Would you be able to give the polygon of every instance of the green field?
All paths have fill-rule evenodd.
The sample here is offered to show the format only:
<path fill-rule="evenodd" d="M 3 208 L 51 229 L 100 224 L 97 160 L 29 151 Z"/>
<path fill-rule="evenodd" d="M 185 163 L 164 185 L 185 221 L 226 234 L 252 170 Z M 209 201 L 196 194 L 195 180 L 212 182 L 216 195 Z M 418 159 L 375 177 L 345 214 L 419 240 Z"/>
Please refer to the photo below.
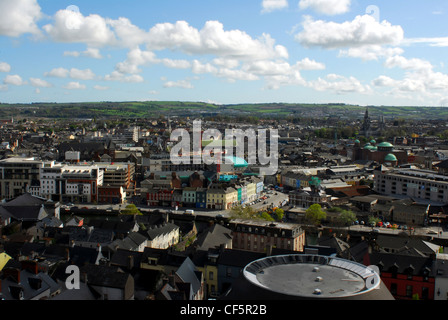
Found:
<path fill-rule="evenodd" d="M 217 105 L 208 103 L 196 102 L 168 101 L 130 101 L 128 102 L 96 102 L 74 103 L 44 103 L 22 104 L 0 104 L 0 118 L 20 117 L 18 118 L 38 117 L 62 119 L 93 118 L 99 119 L 106 118 L 158 118 L 162 116 L 197 116 L 206 115 L 245 116 L 253 116 L 263 118 L 273 118 L 296 117 L 307 118 L 331 116 L 345 118 L 360 118 L 367 108 L 363 106 L 340 104 L 304 104 L 282 103 L 248 104 Z M 373 117 L 383 116 L 390 119 L 396 118 L 411 119 L 428 119 L 443 120 L 448 119 L 448 108 L 440 107 L 385 106 L 369 106 L 369 114 Z"/>

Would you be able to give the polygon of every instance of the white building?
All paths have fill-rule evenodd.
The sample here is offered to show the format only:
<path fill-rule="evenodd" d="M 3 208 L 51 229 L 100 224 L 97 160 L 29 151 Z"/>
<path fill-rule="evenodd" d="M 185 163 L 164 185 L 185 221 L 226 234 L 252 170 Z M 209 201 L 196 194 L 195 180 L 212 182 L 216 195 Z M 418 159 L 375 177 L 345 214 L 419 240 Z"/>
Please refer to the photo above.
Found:
<path fill-rule="evenodd" d="M 82 165 L 78 164 L 74 165 L 51 162 L 49 162 L 40 167 L 40 186 L 39 195 L 49 199 L 66 202 L 84 202 L 82 203 L 97 201 L 98 191 L 98 187 L 103 184 L 104 172 L 96 165 Z"/>
<path fill-rule="evenodd" d="M 421 202 L 435 204 L 448 204 L 448 176 L 441 175 L 429 170 L 409 169 L 391 169 L 382 171 L 378 170 L 375 171 L 374 190 L 380 194 L 400 197 L 412 198 Z"/>
<path fill-rule="evenodd" d="M 444 253 L 436 253 L 436 259 L 434 263 L 435 280 L 434 293 L 434 300 L 448 300 L 448 254 Z"/>

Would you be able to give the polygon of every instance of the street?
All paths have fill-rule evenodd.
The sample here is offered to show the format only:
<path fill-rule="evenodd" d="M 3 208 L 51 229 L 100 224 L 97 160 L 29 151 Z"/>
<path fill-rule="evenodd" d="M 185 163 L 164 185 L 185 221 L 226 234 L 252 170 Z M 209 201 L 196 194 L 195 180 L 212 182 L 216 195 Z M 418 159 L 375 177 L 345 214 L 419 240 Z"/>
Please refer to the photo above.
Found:
<path fill-rule="evenodd" d="M 228 219 L 231 215 L 231 210 L 223 210 L 196 208 L 184 208 L 180 207 L 177 211 L 176 209 L 171 207 L 152 207 L 136 205 L 142 213 L 149 212 L 154 210 L 158 210 L 161 212 L 171 212 L 179 214 L 184 213 L 186 209 L 191 209 L 195 211 L 195 214 L 199 215 L 212 217 L 221 216 Z M 274 191 L 267 191 L 273 193 L 267 193 L 263 192 L 262 195 L 267 197 L 267 199 L 256 202 L 250 205 L 255 211 L 261 211 L 266 210 L 271 207 L 279 207 L 283 201 L 288 199 L 288 195 L 280 192 Z M 127 204 L 99 204 L 101 205 L 93 204 L 77 204 L 74 206 L 78 209 L 95 210 L 110 212 L 116 212 L 120 210 L 125 208 Z"/>

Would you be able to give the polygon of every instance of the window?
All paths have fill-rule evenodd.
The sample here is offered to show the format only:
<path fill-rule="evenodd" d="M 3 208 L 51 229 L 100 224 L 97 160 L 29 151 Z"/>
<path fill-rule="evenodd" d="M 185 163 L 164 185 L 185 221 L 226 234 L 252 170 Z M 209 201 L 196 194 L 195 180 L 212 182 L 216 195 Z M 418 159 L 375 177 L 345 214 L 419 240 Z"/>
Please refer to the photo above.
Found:
<path fill-rule="evenodd" d="M 214 274 L 211 270 L 209 273 L 209 280 L 214 280 Z"/>
<path fill-rule="evenodd" d="M 409 285 L 407 285 L 406 288 L 406 296 L 408 297 L 412 297 L 413 290 L 413 286 Z"/>
<path fill-rule="evenodd" d="M 422 299 L 427 300 L 429 297 L 429 288 L 425 287 L 423 287 L 422 290 Z"/>

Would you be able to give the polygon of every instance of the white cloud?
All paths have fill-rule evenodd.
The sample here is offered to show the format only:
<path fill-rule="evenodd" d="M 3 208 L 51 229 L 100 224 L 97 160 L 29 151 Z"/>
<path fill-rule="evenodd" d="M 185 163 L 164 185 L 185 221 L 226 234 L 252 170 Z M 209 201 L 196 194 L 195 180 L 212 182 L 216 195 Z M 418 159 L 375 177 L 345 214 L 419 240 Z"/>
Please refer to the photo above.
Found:
<path fill-rule="evenodd" d="M 111 29 L 108 21 L 104 18 L 96 14 L 92 14 L 88 16 L 83 16 L 82 13 L 65 9 L 57 12 L 54 17 L 54 24 L 48 24 L 42 27 L 52 39 L 59 42 L 70 43 L 84 43 L 92 47 L 99 47 L 116 44 L 116 39 L 115 35 Z"/>
<path fill-rule="evenodd" d="M 34 87 L 45 87 L 47 88 L 52 87 L 52 84 L 44 80 L 37 78 L 30 78 L 30 84 Z"/>
<path fill-rule="evenodd" d="M 95 75 L 91 69 L 80 70 L 80 69 L 75 68 L 71 68 L 70 70 L 60 67 L 61 68 L 57 68 L 53 69 L 49 72 L 44 73 L 45 76 L 50 77 L 65 78 L 69 77 L 73 79 L 84 80 L 93 80 L 95 77 Z"/>
<path fill-rule="evenodd" d="M 235 30 L 225 31 L 223 25 L 218 21 L 207 21 L 201 30 L 196 29 L 184 21 L 178 21 L 174 24 L 170 23 L 165 23 L 157 24 L 149 30 L 147 46 L 149 50 L 161 50 L 165 49 L 178 50 L 190 54 L 213 54 L 219 57 L 242 59 L 288 58 L 288 51 L 284 46 L 276 45 L 274 40 L 267 34 L 263 34 L 260 38 L 254 39 L 242 30 Z"/>
<path fill-rule="evenodd" d="M 351 0 L 300 0 L 299 5 L 300 9 L 304 10 L 307 9 L 311 9 L 315 11 L 320 14 L 329 15 L 337 15 L 345 13 L 349 11 L 351 3 Z"/>
<path fill-rule="evenodd" d="M 288 5 L 288 0 L 263 0 L 262 3 L 262 12 L 271 12 L 277 10 L 285 9 L 288 8 L 289 4 Z"/>
<path fill-rule="evenodd" d="M 85 80 L 92 80 L 95 78 L 95 74 L 89 69 L 82 70 L 74 68 L 72 68 L 69 74 L 70 78 L 74 79 Z"/>
<path fill-rule="evenodd" d="M 112 73 L 105 76 L 103 80 L 110 81 L 117 81 L 127 83 L 136 83 L 143 82 L 144 78 L 141 76 L 137 74 L 128 75 L 128 76 L 122 73 L 117 71 L 113 71 Z"/>
<path fill-rule="evenodd" d="M 3 35 L 13 37 L 17 37 L 27 33 L 35 35 L 39 35 L 40 31 L 36 23 L 41 19 L 43 15 L 40 7 L 36 0 L 0 0 L 0 35 Z"/>
<path fill-rule="evenodd" d="M 50 77 L 65 78 L 68 76 L 69 72 L 70 71 L 64 68 L 60 67 L 61 68 L 55 68 L 48 72 L 44 73 L 45 76 Z"/>
<path fill-rule="evenodd" d="M 364 94 L 371 94 L 372 90 L 370 86 L 362 84 L 359 80 L 352 76 L 347 77 L 340 75 L 334 74 L 330 74 L 323 78 L 318 77 L 318 80 L 308 81 L 307 85 L 315 90 L 320 91 L 331 91 L 337 94 L 357 93 Z"/>
<path fill-rule="evenodd" d="M 11 67 L 8 63 L 4 62 L 0 62 L 0 72 L 10 72 L 11 68 Z"/>
<path fill-rule="evenodd" d="M 150 51 L 143 51 L 138 47 L 129 51 L 127 55 L 127 59 L 123 62 L 118 63 L 115 68 L 115 70 L 123 74 L 136 74 L 142 71 L 139 66 L 158 63 L 161 61 L 156 58 L 156 55 Z"/>
<path fill-rule="evenodd" d="M 171 81 L 165 82 L 163 86 L 166 88 L 179 88 L 190 89 L 194 88 L 190 81 L 186 80 L 181 80 L 177 81 Z"/>
<path fill-rule="evenodd" d="M 372 84 L 379 88 L 390 88 L 385 94 L 396 99 L 406 99 L 412 101 L 418 101 L 423 102 L 428 105 L 442 103 L 446 97 L 446 88 L 448 88 L 448 75 L 443 73 L 434 71 L 433 65 L 429 62 L 423 59 L 413 58 L 409 59 L 402 56 L 394 56 L 386 60 L 384 64 L 386 68 L 398 68 L 405 71 L 402 79 L 394 79 L 386 75 L 382 75 L 373 80 Z"/>
<path fill-rule="evenodd" d="M 148 33 L 147 32 L 132 24 L 130 20 L 121 16 L 118 20 L 114 20 L 108 19 L 107 21 L 109 25 L 113 28 L 118 42 L 119 42 L 122 47 L 133 48 L 137 46 L 146 42 L 148 37 Z"/>
<path fill-rule="evenodd" d="M 186 69 L 191 67 L 191 63 L 189 61 L 181 59 L 182 60 L 177 60 L 165 58 L 161 60 L 163 64 L 167 67 L 177 69 Z"/>
<path fill-rule="evenodd" d="M 211 73 L 216 73 L 218 70 L 219 69 L 209 63 L 203 63 L 197 60 L 194 60 L 192 63 L 192 72 L 196 74 Z"/>
<path fill-rule="evenodd" d="M 379 87 L 389 87 L 396 86 L 398 82 L 395 80 L 387 76 L 382 75 L 372 81 L 372 84 Z"/>
<path fill-rule="evenodd" d="M 102 59 L 103 57 L 100 52 L 99 49 L 95 48 L 89 48 L 86 50 L 81 52 L 77 51 L 65 51 L 63 55 L 65 56 L 69 56 L 76 57 L 84 56 L 96 59 Z"/>
<path fill-rule="evenodd" d="M 220 58 L 216 58 L 212 60 L 214 64 L 219 66 L 231 69 L 238 67 L 240 63 L 237 59 Z"/>
<path fill-rule="evenodd" d="M 349 47 L 357 47 L 377 45 L 398 45 L 403 39 L 404 32 L 401 26 L 392 26 L 388 21 L 378 22 L 371 15 L 356 16 L 353 21 L 347 21 L 342 23 L 328 22 L 321 20 L 314 20 L 310 17 L 305 17 L 303 24 L 303 31 L 296 35 L 296 39 L 303 45 L 307 47 L 322 47 L 327 49 L 331 49 Z"/>
<path fill-rule="evenodd" d="M 366 61 L 371 60 L 377 60 L 380 58 L 386 58 L 397 55 L 401 55 L 404 51 L 402 48 L 396 47 L 385 47 L 381 45 L 366 45 L 366 46 L 350 48 L 346 50 L 340 50 L 339 57 L 348 57 L 359 58 Z"/>
<path fill-rule="evenodd" d="M 26 81 L 22 81 L 24 80 L 18 75 L 7 75 L 4 80 L 3 83 L 6 85 L 10 85 L 21 86 L 26 84 Z"/>
<path fill-rule="evenodd" d="M 99 49 L 95 48 L 88 48 L 87 50 L 82 52 L 81 54 L 84 56 L 85 56 L 96 59 L 102 59 L 103 57 L 100 52 Z"/>
<path fill-rule="evenodd" d="M 396 67 L 407 70 L 427 71 L 431 71 L 433 68 L 432 64 L 428 61 L 416 58 L 409 59 L 402 56 L 396 55 L 397 56 L 390 57 L 386 60 L 385 65 L 388 68 L 392 68 Z"/>
<path fill-rule="evenodd" d="M 425 38 L 407 38 L 402 41 L 403 46 L 404 45 L 409 45 L 423 43 L 427 43 L 432 47 L 448 47 L 448 37 L 427 37 Z"/>
<path fill-rule="evenodd" d="M 82 90 L 86 89 L 86 86 L 83 84 L 78 83 L 80 82 L 70 82 L 66 85 L 62 87 L 69 90 Z"/>
<path fill-rule="evenodd" d="M 300 70 L 323 70 L 326 68 L 324 64 L 308 58 L 305 58 L 300 61 L 297 62 L 296 65 Z"/>

